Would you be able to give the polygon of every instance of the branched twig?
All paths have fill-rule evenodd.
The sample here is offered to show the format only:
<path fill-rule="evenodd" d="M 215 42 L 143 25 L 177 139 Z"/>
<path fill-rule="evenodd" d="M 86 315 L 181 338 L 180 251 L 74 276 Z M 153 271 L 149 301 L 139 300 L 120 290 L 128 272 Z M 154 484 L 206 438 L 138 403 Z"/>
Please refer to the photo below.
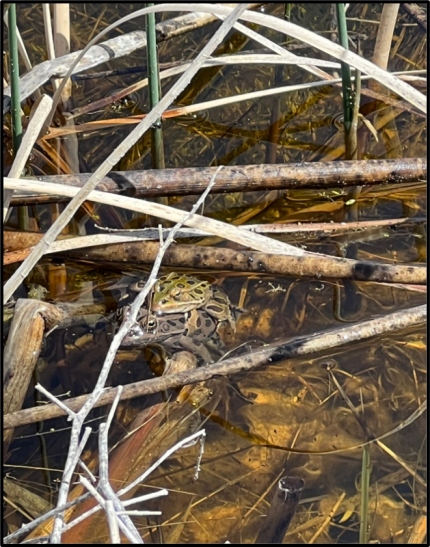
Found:
<path fill-rule="evenodd" d="M 141 483 L 156 469 L 167 459 L 178 450 L 182 448 L 191 446 L 200 440 L 201 444 L 201 449 L 197 464 L 196 465 L 196 473 L 198 472 L 203 448 L 204 439 L 206 434 L 205 430 L 201 430 L 180 441 L 164 453 L 151 467 L 146 470 L 136 479 L 131 483 L 119 491 L 115 494 L 119 497 L 127 493 Z M 143 501 L 164 495 L 167 495 L 167 490 L 161 490 L 150 494 L 122 502 L 124 506 L 126 506 Z M 85 519 L 102 509 L 99 504 L 98 506 L 94 507 L 66 525 L 65 526 L 63 531 L 66 531 Z"/>
<path fill-rule="evenodd" d="M 100 492 L 106 500 L 111 502 L 114 511 L 117 517 L 115 520 L 124 532 L 131 543 L 142 543 L 142 540 L 136 528 L 128 515 L 119 515 L 118 511 L 124 511 L 124 506 L 112 488 L 109 481 L 109 474 L 108 457 L 109 453 L 108 440 L 108 432 L 120 399 L 123 388 L 120 385 L 117 390 L 117 394 L 110 411 L 106 422 L 100 424 L 99 431 L 99 483 L 98 488 Z M 105 510 L 107 509 L 105 504 Z"/>
<path fill-rule="evenodd" d="M 124 337 L 136 320 L 139 311 L 144 301 L 152 287 L 155 283 L 164 253 L 173 240 L 177 231 L 188 218 L 196 212 L 210 191 L 215 181 L 219 168 L 212 178 L 206 190 L 199 199 L 190 212 L 185 215 L 182 220 L 172 230 L 165 242 L 160 248 L 151 273 L 145 286 L 137 296 L 131 307 L 126 319 L 122 324 L 118 332 L 113 339 L 101 371 L 93 392 L 78 413 L 68 414 L 73 417 L 73 423 L 71 433 L 69 452 L 63 477 L 59 492 L 57 505 L 61 506 L 66 503 L 71 479 L 73 473 L 80 454 L 77 450 L 80 432 L 83 422 L 101 394 L 105 385 L 108 375 L 116 354 Z M 51 537 L 51 543 L 60 543 L 63 524 L 63 514 L 61 513 L 55 517 L 53 531 Z"/>

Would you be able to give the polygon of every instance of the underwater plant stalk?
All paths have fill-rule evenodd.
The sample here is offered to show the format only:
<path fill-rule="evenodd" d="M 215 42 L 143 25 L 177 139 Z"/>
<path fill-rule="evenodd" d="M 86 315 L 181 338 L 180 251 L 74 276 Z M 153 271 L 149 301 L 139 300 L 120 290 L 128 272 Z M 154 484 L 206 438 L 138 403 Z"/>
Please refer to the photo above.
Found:
<path fill-rule="evenodd" d="M 149 104 L 151 111 L 160 100 L 160 85 L 156 38 L 155 21 L 155 13 L 145 15 L 147 40 L 147 54 L 148 76 Z M 161 124 L 161 119 L 158 119 L 155 124 L 151 127 L 151 142 L 152 168 L 157 169 L 164 169 L 165 165 L 163 136 Z M 145 7 L 151 7 L 155 3 L 147 3 Z"/>
<path fill-rule="evenodd" d="M 370 459 L 370 447 L 367 445 L 363 447 L 361 481 L 361 494 L 360 517 L 360 521 L 359 544 L 368 544 L 368 512 L 369 494 L 370 474 L 371 470 Z"/>
<path fill-rule="evenodd" d="M 285 535 L 297 508 L 304 486 L 304 481 L 298 477 L 287 476 L 280 479 L 274 496 L 267 515 L 261 528 L 255 543 L 282 543 Z"/>
<path fill-rule="evenodd" d="M 342 61 L 341 65 L 342 85 L 343 93 L 344 119 L 345 135 L 348 133 L 351 126 L 352 118 L 352 90 L 350 66 Z M 346 49 L 349 49 L 348 44 L 348 35 L 345 11 L 345 3 L 336 3 L 336 9 L 338 25 L 338 33 L 340 45 Z"/>
<path fill-rule="evenodd" d="M 273 101 L 266 153 L 266 164 L 272 164 L 276 163 L 277 154 L 280 135 L 280 127 L 282 118 L 281 109 L 281 96 L 275 96 Z M 274 86 L 278 87 L 282 86 L 284 79 L 284 70 L 290 72 L 290 68 L 280 65 L 275 68 Z M 291 3 L 285 3 L 284 10 L 284 17 L 289 22 L 291 14 Z M 286 36 L 285 45 L 287 46 L 289 41 L 290 41 L 288 36 Z"/>

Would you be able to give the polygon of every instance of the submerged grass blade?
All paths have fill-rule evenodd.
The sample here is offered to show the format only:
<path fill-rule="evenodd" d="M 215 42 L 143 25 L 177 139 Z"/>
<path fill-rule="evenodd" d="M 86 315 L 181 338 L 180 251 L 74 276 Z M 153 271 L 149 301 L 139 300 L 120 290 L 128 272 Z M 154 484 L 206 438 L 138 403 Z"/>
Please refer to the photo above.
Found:
<path fill-rule="evenodd" d="M 360 514 L 361 516 L 360 521 L 359 544 L 368 544 L 368 511 L 369 497 L 370 475 L 371 471 L 370 456 L 370 448 L 368 444 L 363 448 L 362 461 L 361 484 L 361 496 Z"/>

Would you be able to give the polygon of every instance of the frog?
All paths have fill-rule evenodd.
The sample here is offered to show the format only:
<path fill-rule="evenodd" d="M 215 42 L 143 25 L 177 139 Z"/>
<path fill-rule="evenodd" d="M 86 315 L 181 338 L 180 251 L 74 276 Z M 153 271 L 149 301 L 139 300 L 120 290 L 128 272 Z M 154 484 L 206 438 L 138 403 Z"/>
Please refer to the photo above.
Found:
<path fill-rule="evenodd" d="M 155 284 L 151 303 L 151 309 L 158 315 L 165 315 L 201 309 L 205 311 L 208 315 L 216 319 L 219 325 L 229 324 L 235 332 L 235 319 L 233 313 L 234 308 L 225 292 L 219 286 L 213 286 L 207 281 L 201 280 L 193 276 L 172 272 L 160 278 Z"/>
<path fill-rule="evenodd" d="M 213 353 L 219 358 L 223 353 L 224 345 L 217 331 L 217 320 L 201 309 L 183 313 L 168 314 L 163 316 L 155 315 L 146 308 L 141 308 L 138 318 L 121 343 L 121 347 L 139 346 L 154 343 L 160 344 L 173 352 L 184 350 L 194 353 L 206 364 L 214 362 Z M 129 312 L 129 306 L 124 306 L 121 312 L 126 316 Z"/>

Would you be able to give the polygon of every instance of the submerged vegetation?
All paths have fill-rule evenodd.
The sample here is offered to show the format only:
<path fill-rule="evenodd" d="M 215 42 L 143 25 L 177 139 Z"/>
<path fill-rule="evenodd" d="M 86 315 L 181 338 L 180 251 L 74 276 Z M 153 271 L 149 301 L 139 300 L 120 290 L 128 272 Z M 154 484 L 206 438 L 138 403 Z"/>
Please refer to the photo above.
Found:
<path fill-rule="evenodd" d="M 4 163 L 4 359 L 5 543 L 50 537 L 51 543 L 370 543 L 421 543 L 425 542 L 426 472 L 426 159 L 426 6 L 422 4 L 162 4 L 122 3 L 5 4 L 3 159 Z"/>

